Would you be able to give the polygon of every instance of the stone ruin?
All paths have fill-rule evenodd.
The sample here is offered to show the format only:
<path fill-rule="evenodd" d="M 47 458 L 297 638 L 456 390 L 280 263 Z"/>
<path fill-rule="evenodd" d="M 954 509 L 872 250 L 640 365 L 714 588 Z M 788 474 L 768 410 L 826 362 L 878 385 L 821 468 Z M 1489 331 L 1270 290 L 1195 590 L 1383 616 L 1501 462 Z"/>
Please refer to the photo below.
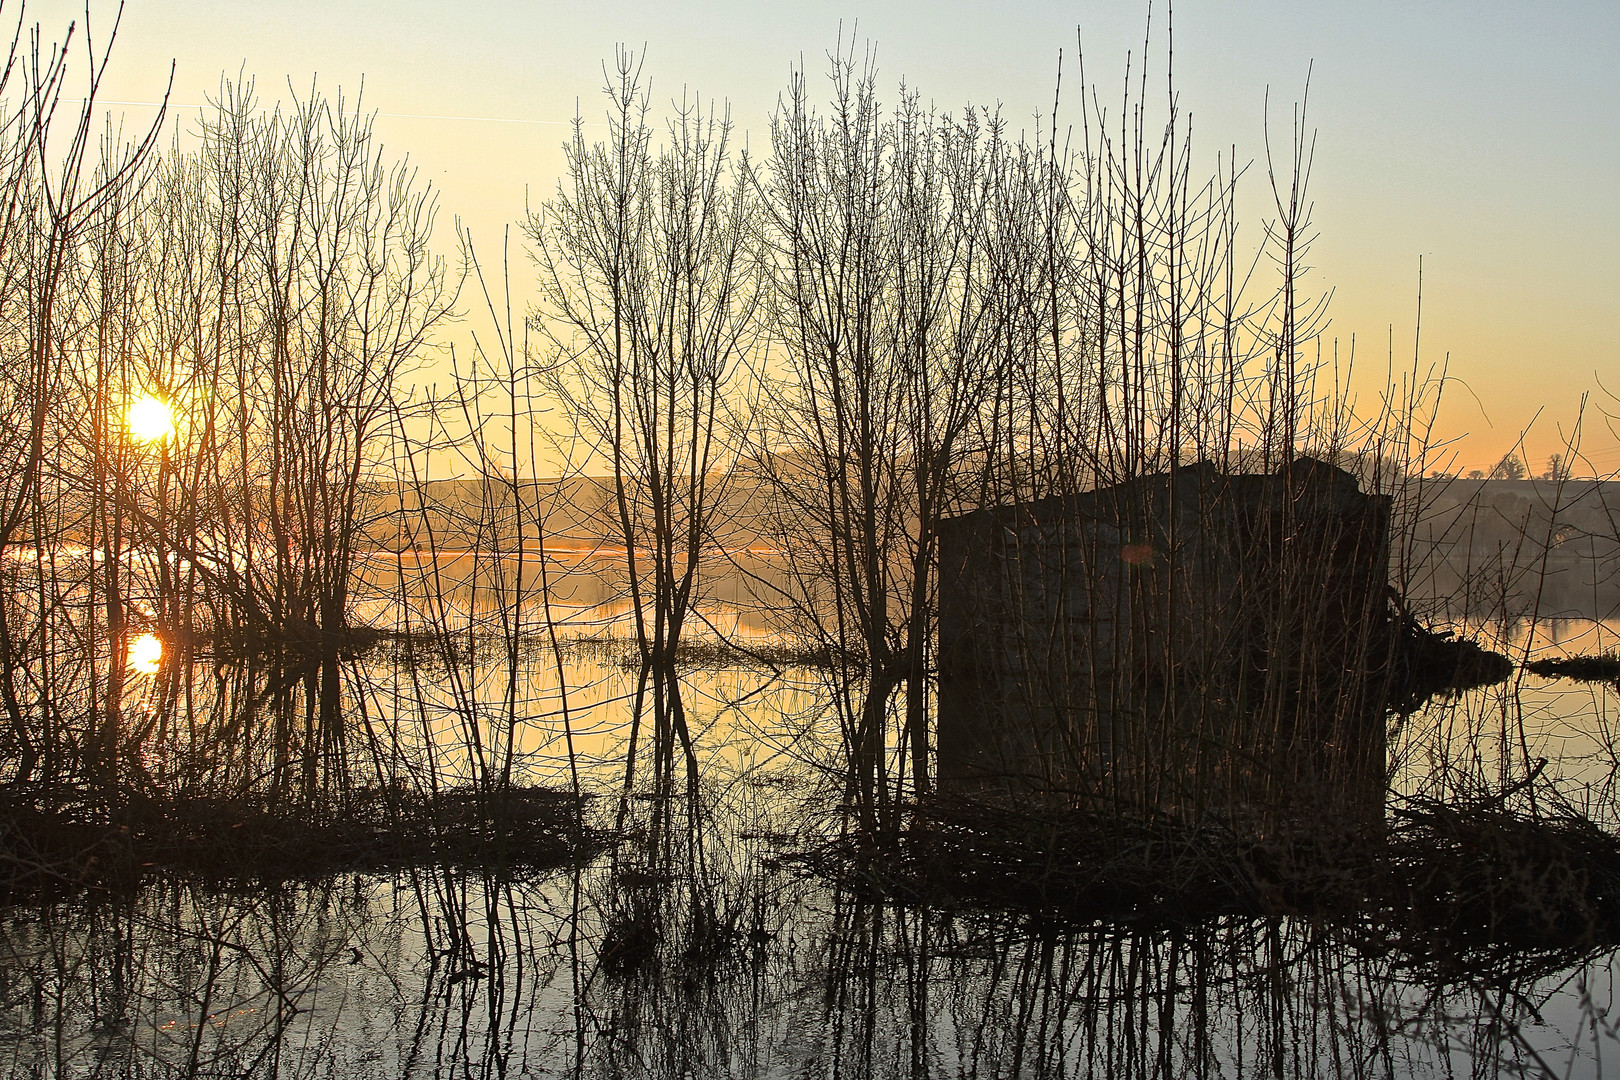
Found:
<path fill-rule="evenodd" d="M 1301 457 L 1272 474 L 1230 475 L 1205 462 L 1079 494 L 972 512 L 944 523 L 940 535 L 938 774 L 941 788 L 1056 800 L 1070 806 L 1163 814 L 1187 821 L 1257 815 L 1263 822 L 1322 813 L 1381 820 L 1385 782 L 1387 672 L 1392 646 L 1388 583 L 1390 500 L 1362 492 L 1350 473 Z"/>

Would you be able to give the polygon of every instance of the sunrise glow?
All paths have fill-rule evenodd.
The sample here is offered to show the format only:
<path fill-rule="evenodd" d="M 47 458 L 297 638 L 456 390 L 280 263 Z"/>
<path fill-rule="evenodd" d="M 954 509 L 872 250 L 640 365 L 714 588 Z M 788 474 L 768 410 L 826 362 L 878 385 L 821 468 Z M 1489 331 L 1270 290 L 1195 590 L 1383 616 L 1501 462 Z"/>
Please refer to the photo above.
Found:
<path fill-rule="evenodd" d="M 160 668 L 164 651 L 162 639 L 152 633 L 142 633 L 131 642 L 128 649 L 127 663 L 130 670 L 146 674 L 155 674 Z"/>
<path fill-rule="evenodd" d="M 126 416 L 126 424 L 130 433 L 135 439 L 145 442 L 160 442 L 174 433 L 174 418 L 170 406 L 160 398 L 150 395 L 141 395 L 129 404 Z"/>

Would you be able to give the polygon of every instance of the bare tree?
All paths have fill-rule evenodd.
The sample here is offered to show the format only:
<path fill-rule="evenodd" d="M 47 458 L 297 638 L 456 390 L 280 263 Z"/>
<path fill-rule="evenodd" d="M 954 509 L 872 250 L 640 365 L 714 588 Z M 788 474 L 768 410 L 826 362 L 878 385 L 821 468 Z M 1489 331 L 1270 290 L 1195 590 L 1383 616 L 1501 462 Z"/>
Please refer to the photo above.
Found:
<path fill-rule="evenodd" d="M 436 203 L 406 163 L 389 164 L 364 114 L 317 94 L 286 109 L 259 110 L 252 88 L 225 84 L 217 103 L 199 118 L 200 149 L 171 154 L 139 223 L 148 293 L 138 351 L 148 357 L 146 378 L 177 403 L 187 452 L 164 460 L 157 489 L 131 506 L 144 543 L 207 586 L 198 592 L 162 582 L 160 595 L 180 595 L 165 617 L 173 631 L 195 623 L 194 602 L 208 611 L 202 623 L 220 648 L 265 658 L 297 677 L 279 683 L 304 687 L 299 705 L 283 694 L 273 737 L 272 789 L 312 798 L 320 785 L 346 783 L 340 656 L 349 643 L 350 587 L 359 546 L 378 508 L 366 490 L 392 459 L 387 447 L 406 377 L 430 347 L 429 332 L 450 312 L 455 294 L 442 263 L 428 248 Z"/>
<path fill-rule="evenodd" d="M 782 544 L 789 550 L 797 621 L 834 660 L 832 693 L 849 760 L 848 791 L 867 826 L 889 812 L 902 788 L 927 792 L 937 521 L 959 509 L 967 478 L 984 460 L 984 432 L 999 404 L 1016 322 L 1000 291 L 1016 258 L 988 218 L 1007 225 L 1005 183 L 1011 155 L 996 119 L 969 111 L 959 120 L 937 115 L 904 89 L 892 115 L 878 101 L 872 57 L 833 56 L 831 111 L 817 114 L 803 72 L 797 73 L 773 123 L 773 159 L 763 184 L 773 253 L 772 331 L 785 350 L 787 371 L 775 386 L 762 468 L 774 497 Z M 891 726 L 899 756 L 890 762 Z"/>
<path fill-rule="evenodd" d="M 1489 475 L 1489 479 L 1506 480 L 1521 480 L 1526 478 L 1527 470 L 1523 462 L 1516 453 L 1510 451 L 1491 468 Z"/>
<path fill-rule="evenodd" d="M 689 97 L 678 102 L 664 142 L 656 146 L 638 60 L 621 50 L 607 82 L 609 135 L 607 142 L 589 143 L 579 120 L 567 149 L 567 173 L 556 195 L 528 218 L 528 232 L 538 264 L 542 297 L 532 322 L 557 350 L 550 381 L 588 451 L 611 470 L 610 533 L 623 545 L 629 606 L 641 663 L 625 779 L 627 792 L 633 783 L 644 697 L 650 693 L 655 793 L 670 795 L 677 746 L 694 790 L 698 766 L 677 670 L 678 653 L 703 590 L 702 570 L 720 525 L 723 496 L 733 471 L 739 382 L 758 331 L 753 315 L 756 295 L 755 216 L 746 159 L 731 158 L 731 124 L 724 112 Z"/>
<path fill-rule="evenodd" d="M 128 200 L 162 120 L 126 146 L 107 143 L 98 159 L 94 127 L 95 102 L 118 24 L 98 47 L 71 26 L 61 43 L 51 44 L 20 15 L 0 77 L 0 353 L 0 576 L 0 709 L 6 720 L 0 751 L 16 762 L 14 782 L 23 783 L 42 765 L 48 778 L 59 776 L 81 742 L 92 751 L 106 728 L 91 715 L 88 734 L 72 730 L 75 703 L 96 697 L 97 665 L 83 662 L 84 633 L 95 634 L 94 615 L 87 628 L 68 615 L 63 601 L 86 597 L 94 575 L 73 570 L 63 540 L 85 541 L 87 520 L 102 505 L 100 489 L 86 490 L 84 419 L 94 415 L 94 376 L 80 367 L 106 339 L 108 324 L 86 319 L 85 302 L 97 292 L 94 232 Z M 69 49 L 84 40 L 83 98 L 76 110 L 63 109 L 75 65 Z"/>

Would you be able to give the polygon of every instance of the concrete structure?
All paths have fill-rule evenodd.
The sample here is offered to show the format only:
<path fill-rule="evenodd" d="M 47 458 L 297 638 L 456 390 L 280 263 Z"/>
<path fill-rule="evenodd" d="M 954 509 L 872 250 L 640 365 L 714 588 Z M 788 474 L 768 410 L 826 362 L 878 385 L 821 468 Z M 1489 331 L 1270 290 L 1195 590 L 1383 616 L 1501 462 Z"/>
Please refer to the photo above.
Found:
<path fill-rule="evenodd" d="M 1303 457 L 1271 475 L 1226 475 L 1203 463 L 1070 497 L 978 511 L 950 520 L 941 531 L 938 771 L 942 787 L 1002 790 L 1069 802 L 1174 814 L 1188 820 L 1257 812 L 1267 820 L 1321 807 L 1381 814 L 1385 755 L 1384 701 L 1380 677 L 1389 648 L 1387 585 L 1389 500 L 1361 493 L 1350 474 Z"/>

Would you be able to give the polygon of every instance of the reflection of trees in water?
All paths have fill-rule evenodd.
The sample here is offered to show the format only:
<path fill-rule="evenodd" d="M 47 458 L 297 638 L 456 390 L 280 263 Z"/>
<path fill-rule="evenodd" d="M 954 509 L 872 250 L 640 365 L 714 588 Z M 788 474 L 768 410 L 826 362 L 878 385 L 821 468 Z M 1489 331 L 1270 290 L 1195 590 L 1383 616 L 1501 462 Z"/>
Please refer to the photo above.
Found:
<path fill-rule="evenodd" d="M 7 1075 L 197 1076 L 403 1076 L 449 1069 L 492 1075 L 555 1042 L 553 1020 L 535 1021 L 543 1008 L 566 1014 L 566 941 L 559 939 L 554 891 L 451 872 L 384 879 L 351 877 L 318 885 L 230 894 L 188 885 L 154 886 L 130 900 L 59 909 L 53 918 L 0 923 L 0 1071 Z M 547 990 L 562 971 L 563 998 Z"/>
<path fill-rule="evenodd" d="M 186 885 L 156 885 L 127 900 L 59 906 L 46 916 L 0 922 L 0 1070 L 12 1075 L 509 1076 L 531 1073 L 631 1077 L 768 1075 L 1118 1077 L 1510 1075 L 1542 1069 L 1527 1044 L 1563 1048 L 1546 1062 L 1559 1075 L 1606 1034 L 1585 1027 L 1607 1003 L 1580 996 L 1608 978 L 1612 955 L 1544 963 L 1522 957 L 1479 972 L 1421 966 L 1369 944 L 1370 928 L 1331 928 L 1290 919 L 1230 919 L 1189 927 L 1037 927 L 1000 915 L 901 908 L 843 894 L 779 869 L 740 870 L 764 851 L 723 853 L 711 845 L 700 858 L 633 860 L 520 882 L 452 871 L 340 880 L 242 895 Z"/>
<path fill-rule="evenodd" d="M 668 802 L 662 831 L 630 834 L 614 856 L 582 869 L 506 880 L 450 869 L 239 893 L 164 884 L 122 900 L 67 905 L 0 918 L 0 1075 L 511 1075 L 549 1070 L 583 1076 L 755 1075 L 1040 1076 L 1446 1075 L 1480 1061 L 1476 1075 L 1510 1074 L 1515 1063 L 1535 1069 L 1518 1040 L 1607 1042 L 1578 1023 L 1608 1005 L 1604 989 L 1587 1009 L 1575 990 L 1583 973 L 1601 988 L 1613 956 L 1507 959 L 1484 970 L 1458 971 L 1378 949 L 1380 927 L 1237 919 L 1179 927 L 1034 928 L 1009 916 L 902 908 L 840 893 L 771 862 L 778 849 L 754 836 L 804 833 L 807 813 L 833 813 L 826 790 L 805 778 L 816 766 L 814 739 L 788 740 L 814 695 L 758 696 L 744 677 L 713 690 L 747 749 L 721 750 L 720 728 L 706 732 L 702 803 Z M 197 667 L 195 694 L 155 700 L 147 766 L 160 783 L 250 781 L 264 752 L 264 674 Z M 1519 700 L 1493 692 L 1440 706 L 1405 728 L 1396 753 L 1452 786 L 1435 796 L 1482 790 L 1499 771 L 1505 703 Z M 1563 745 L 1560 774 L 1585 780 L 1561 730 L 1529 743 L 1535 755 Z M 385 655 L 357 663 L 386 669 L 410 657 Z M 653 805 L 636 798 L 633 821 L 653 819 Z M 612 666 L 614 687 L 634 678 Z"/>
<path fill-rule="evenodd" d="M 777 858 L 820 834 L 815 814 L 831 812 L 825 787 L 806 780 L 813 748 L 796 742 L 792 759 L 705 757 L 701 802 L 673 801 L 663 813 L 639 798 L 619 849 L 585 868 L 503 878 L 449 868 L 240 892 L 157 884 L 117 901 L 87 901 L 0 917 L 0 1075 L 503 1076 L 546 1073 L 580 1076 L 1073 1076 L 1148 1077 L 1509 1075 L 1538 1068 L 1523 1047 L 1575 1044 L 1590 1055 L 1609 1035 L 1582 1025 L 1607 1007 L 1613 955 L 1512 955 L 1475 970 L 1400 954 L 1388 926 L 1231 918 L 1181 926 L 1043 926 L 1013 915 L 897 906 L 831 887 Z M 1401 751 L 1427 760 L 1426 740 L 1448 736 L 1487 755 L 1495 697 L 1481 697 L 1412 727 Z M 792 724 L 786 699 L 765 700 L 740 728 L 756 751 Z M 250 707 L 254 686 L 225 691 Z M 1495 774 L 1493 760 L 1474 762 L 1479 777 Z M 662 830 L 633 827 L 662 815 Z M 229 767 L 251 773 L 250 753 Z M 1569 1049 L 1550 1064 L 1565 1073 Z"/>
<path fill-rule="evenodd" d="M 1476 1075 L 1512 1074 L 1535 1063 L 1520 1040 L 1546 990 L 1532 966 L 1467 975 L 1408 969 L 1397 956 L 1373 957 L 1353 947 L 1349 934 L 1292 920 L 1230 920 L 1197 927 L 1034 930 L 998 917 L 957 916 L 878 905 L 836 897 L 799 963 L 783 965 L 775 1017 L 755 1017 L 755 1030 L 783 1036 L 775 1048 L 756 1047 L 778 1066 L 813 1062 L 817 1073 L 853 1076 L 1380 1076 L 1395 1073 L 1446 1075 L 1464 1059 L 1474 1060 Z"/>

